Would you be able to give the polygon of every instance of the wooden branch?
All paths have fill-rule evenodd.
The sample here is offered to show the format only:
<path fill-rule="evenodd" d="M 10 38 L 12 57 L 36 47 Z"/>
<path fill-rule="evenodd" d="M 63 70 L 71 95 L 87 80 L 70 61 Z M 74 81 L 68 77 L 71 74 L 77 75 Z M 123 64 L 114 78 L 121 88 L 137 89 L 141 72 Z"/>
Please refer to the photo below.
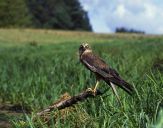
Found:
<path fill-rule="evenodd" d="M 54 110 L 58 110 L 56 109 L 60 110 L 63 109 L 67 107 L 69 107 L 77 103 L 77 102 L 86 100 L 88 98 L 92 98 L 98 95 L 100 95 L 104 94 L 107 90 L 106 89 L 103 93 L 98 90 L 97 89 L 95 96 L 92 91 L 87 89 L 87 90 L 77 95 L 72 97 L 68 95 L 68 96 L 66 94 L 66 97 L 67 97 L 69 98 L 64 98 L 65 96 L 62 97 L 52 105 L 42 111 L 37 113 L 38 117 L 39 116 L 45 115 L 44 114 Z"/>

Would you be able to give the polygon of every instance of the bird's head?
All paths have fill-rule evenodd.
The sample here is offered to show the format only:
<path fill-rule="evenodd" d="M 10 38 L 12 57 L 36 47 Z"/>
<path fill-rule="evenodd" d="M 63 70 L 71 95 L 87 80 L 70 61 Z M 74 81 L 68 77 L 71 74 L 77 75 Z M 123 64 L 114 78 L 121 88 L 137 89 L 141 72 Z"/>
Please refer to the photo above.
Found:
<path fill-rule="evenodd" d="M 85 52 L 91 52 L 92 51 L 90 47 L 87 43 L 84 43 L 80 45 L 79 50 L 79 55 L 81 55 Z"/>

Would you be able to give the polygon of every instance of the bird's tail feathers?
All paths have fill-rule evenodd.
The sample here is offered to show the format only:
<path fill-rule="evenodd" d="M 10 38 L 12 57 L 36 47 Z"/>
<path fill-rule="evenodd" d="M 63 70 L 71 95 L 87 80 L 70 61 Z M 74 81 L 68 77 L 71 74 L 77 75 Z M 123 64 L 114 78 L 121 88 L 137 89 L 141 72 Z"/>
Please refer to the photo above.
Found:
<path fill-rule="evenodd" d="M 132 95 L 133 89 L 132 85 L 131 85 L 125 81 L 121 79 L 119 79 L 111 78 L 113 79 L 105 80 L 107 84 L 111 85 L 110 84 L 110 82 L 111 82 L 116 85 L 117 85 L 129 94 Z"/>

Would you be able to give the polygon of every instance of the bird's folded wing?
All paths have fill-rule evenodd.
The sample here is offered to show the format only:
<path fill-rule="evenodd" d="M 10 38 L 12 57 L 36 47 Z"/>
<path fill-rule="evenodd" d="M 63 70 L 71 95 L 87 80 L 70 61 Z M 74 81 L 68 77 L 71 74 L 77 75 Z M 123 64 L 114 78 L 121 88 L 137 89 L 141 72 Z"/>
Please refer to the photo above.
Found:
<path fill-rule="evenodd" d="M 115 70 L 111 68 L 107 67 L 107 65 L 102 62 L 97 58 L 96 58 L 91 61 L 89 61 L 93 58 L 85 58 L 82 60 L 85 65 L 93 72 L 99 74 L 102 78 L 103 76 L 104 81 L 109 84 L 111 83 L 109 82 L 111 82 L 117 85 L 123 89 L 131 95 L 133 90 L 133 88 L 130 84 L 123 80 Z"/>
<path fill-rule="evenodd" d="M 92 71 L 99 74 L 100 75 L 106 78 L 110 78 L 113 77 L 113 76 L 107 73 L 99 68 L 89 64 L 86 60 L 83 60 L 83 63 Z"/>

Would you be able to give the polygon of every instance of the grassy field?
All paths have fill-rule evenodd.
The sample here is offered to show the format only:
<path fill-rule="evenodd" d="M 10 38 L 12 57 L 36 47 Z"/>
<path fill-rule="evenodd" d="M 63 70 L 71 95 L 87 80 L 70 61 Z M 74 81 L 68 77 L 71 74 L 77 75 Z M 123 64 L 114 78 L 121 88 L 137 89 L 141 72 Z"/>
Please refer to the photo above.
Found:
<path fill-rule="evenodd" d="M 0 29 L 0 108 L 0 124 L 10 122 L 10 125 L 17 128 L 32 127 L 30 128 L 42 127 L 46 128 L 49 127 L 78 128 L 82 127 L 95 128 L 139 128 L 137 127 L 144 128 L 158 128 L 163 126 L 163 44 L 163 36 L 124 34 L 96 34 L 84 32 L 57 31 L 47 30 L 15 29 Z M 118 103 L 116 98 L 110 89 L 104 95 L 89 99 L 76 105 L 72 108 L 66 109 L 60 112 L 59 111 L 51 113 L 51 119 L 48 123 L 38 118 L 34 118 L 37 112 L 53 103 L 66 92 L 72 95 L 76 95 L 89 87 L 93 87 L 95 83 L 95 78 L 83 65 L 79 63 L 78 56 L 78 49 L 81 42 L 87 42 L 91 45 L 93 50 L 105 60 L 112 67 L 116 69 L 122 77 L 134 86 L 135 90 L 132 97 L 127 94 L 122 90 L 118 88 L 118 92 L 124 107 L 124 111 L 122 111 L 121 107 Z M 108 87 L 106 84 L 102 82 L 99 88 L 101 90 Z M 22 106 L 24 109 L 24 113 L 17 112 Z"/>

